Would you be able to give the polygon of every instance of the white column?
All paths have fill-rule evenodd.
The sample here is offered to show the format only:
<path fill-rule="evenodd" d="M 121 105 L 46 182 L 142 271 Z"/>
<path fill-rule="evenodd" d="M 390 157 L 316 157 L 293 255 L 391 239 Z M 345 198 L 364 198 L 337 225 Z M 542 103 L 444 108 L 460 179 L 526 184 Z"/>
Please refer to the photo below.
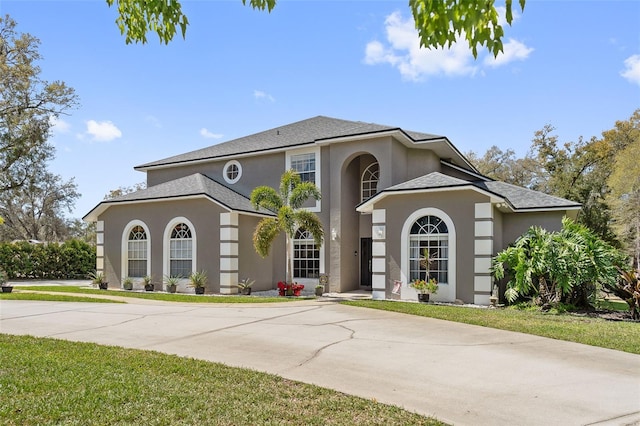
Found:
<path fill-rule="evenodd" d="M 104 273 L 104 221 L 97 221 L 96 224 L 96 272 L 99 273 L 101 272 Z"/>
<path fill-rule="evenodd" d="M 237 294 L 238 272 L 238 213 L 231 212 L 220 213 L 220 294 Z"/>
<path fill-rule="evenodd" d="M 375 300 L 382 300 L 386 299 L 386 261 L 386 210 L 382 209 L 374 209 L 372 215 L 372 298 Z"/>
<path fill-rule="evenodd" d="M 491 260 L 493 253 L 493 207 L 491 203 L 475 203 L 474 250 L 474 304 L 488 305 L 492 286 L 492 279 L 490 271 L 491 264 Z"/>

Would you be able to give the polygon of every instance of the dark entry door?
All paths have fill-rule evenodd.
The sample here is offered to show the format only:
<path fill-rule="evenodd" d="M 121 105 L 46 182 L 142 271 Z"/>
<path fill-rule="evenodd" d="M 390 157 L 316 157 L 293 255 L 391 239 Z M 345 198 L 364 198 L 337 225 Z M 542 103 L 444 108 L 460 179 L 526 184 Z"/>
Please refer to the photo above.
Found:
<path fill-rule="evenodd" d="M 361 263 L 360 267 L 360 271 L 361 287 L 365 287 L 371 290 L 372 284 L 372 238 L 361 238 L 360 257 Z"/>

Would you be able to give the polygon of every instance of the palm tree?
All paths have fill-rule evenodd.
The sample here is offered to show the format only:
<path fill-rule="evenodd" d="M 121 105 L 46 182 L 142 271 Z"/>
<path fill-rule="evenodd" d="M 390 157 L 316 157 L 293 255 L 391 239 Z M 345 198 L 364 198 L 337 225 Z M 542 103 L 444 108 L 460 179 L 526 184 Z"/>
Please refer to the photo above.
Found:
<path fill-rule="evenodd" d="M 262 219 L 258 224 L 253 235 L 253 241 L 256 251 L 260 256 L 265 257 L 269 254 L 270 247 L 277 236 L 284 231 L 286 240 L 286 250 L 287 268 L 286 283 L 293 283 L 293 272 L 292 245 L 296 230 L 301 227 L 311 233 L 317 246 L 320 247 L 323 241 L 324 233 L 321 222 L 317 215 L 303 208 L 303 204 L 310 198 L 317 200 L 321 198 L 320 191 L 313 182 L 302 182 L 296 170 L 290 169 L 281 176 L 279 192 L 269 186 L 260 186 L 254 189 L 251 194 L 251 203 L 257 211 L 260 207 L 270 210 L 277 214 L 276 218 L 271 217 Z"/>

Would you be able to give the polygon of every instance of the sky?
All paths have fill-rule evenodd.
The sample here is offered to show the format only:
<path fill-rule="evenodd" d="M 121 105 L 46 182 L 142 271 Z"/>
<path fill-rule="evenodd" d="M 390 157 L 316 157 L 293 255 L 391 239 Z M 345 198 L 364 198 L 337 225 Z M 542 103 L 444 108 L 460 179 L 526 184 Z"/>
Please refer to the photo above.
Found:
<path fill-rule="evenodd" d="M 468 47 L 459 42 L 448 50 L 420 49 L 407 1 L 279 0 L 271 14 L 243 6 L 241 0 L 183 0 L 183 10 L 191 21 L 184 41 L 179 35 L 168 45 L 161 45 L 152 33 L 147 44 L 126 44 L 115 23 L 116 11 L 101 0 L 0 0 L 0 15 L 9 15 L 17 22 L 17 30 L 40 38 L 41 77 L 50 81 L 61 80 L 75 89 L 81 104 L 56 122 L 50 139 L 57 151 L 49 169 L 67 179 L 74 178 L 81 196 L 67 217 L 80 219 L 98 204 L 110 190 L 144 181 L 145 175 L 132 169 L 137 165 L 198 149 L 318 115 L 397 126 L 404 129 L 447 136 L 460 151 L 482 154 L 493 145 L 523 157 L 529 149 L 534 132 L 551 123 L 561 143 L 597 137 L 640 108 L 640 1 L 527 0 L 524 12 L 519 11 L 512 26 L 505 26 L 505 53 L 496 59 L 482 49 L 475 61 Z"/>

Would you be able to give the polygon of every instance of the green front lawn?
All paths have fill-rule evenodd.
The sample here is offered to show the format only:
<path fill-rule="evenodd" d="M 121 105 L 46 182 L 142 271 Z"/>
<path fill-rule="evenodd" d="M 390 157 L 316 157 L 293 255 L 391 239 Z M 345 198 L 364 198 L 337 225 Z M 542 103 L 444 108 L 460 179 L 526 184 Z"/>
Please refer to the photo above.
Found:
<path fill-rule="evenodd" d="M 0 425 L 64 424 L 85 425 L 125 424 L 130 425 L 345 425 L 439 425 L 443 423 L 399 408 L 254 371 L 154 352 L 22 336 L 0 335 L 2 362 L 0 366 Z"/>
<path fill-rule="evenodd" d="M 541 312 L 529 310 L 523 311 L 515 309 L 486 309 L 401 302 L 364 300 L 366 301 L 349 301 L 341 302 L 347 305 L 377 309 L 427 317 L 476 325 L 552 338 L 633 353 L 640 354 L 640 323 L 614 321 L 564 314 L 546 314 Z"/>
<path fill-rule="evenodd" d="M 304 297 L 290 298 L 292 297 L 274 297 L 240 296 L 214 295 L 177 294 L 154 292 L 142 292 L 119 290 L 113 289 L 105 290 L 76 286 L 15 286 L 13 291 L 20 290 L 26 290 L 46 292 L 78 293 L 83 294 L 109 295 L 122 297 L 126 297 L 174 302 L 199 303 L 268 303 L 285 302 L 309 299 Z"/>
<path fill-rule="evenodd" d="M 27 293 L 16 292 L 14 288 L 14 292 L 10 293 L 0 293 L 0 300 L 29 300 L 48 301 L 71 302 L 80 302 L 103 303 L 126 303 L 120 301 L 90 297 L 58 294 L 49 294 Z"/>

